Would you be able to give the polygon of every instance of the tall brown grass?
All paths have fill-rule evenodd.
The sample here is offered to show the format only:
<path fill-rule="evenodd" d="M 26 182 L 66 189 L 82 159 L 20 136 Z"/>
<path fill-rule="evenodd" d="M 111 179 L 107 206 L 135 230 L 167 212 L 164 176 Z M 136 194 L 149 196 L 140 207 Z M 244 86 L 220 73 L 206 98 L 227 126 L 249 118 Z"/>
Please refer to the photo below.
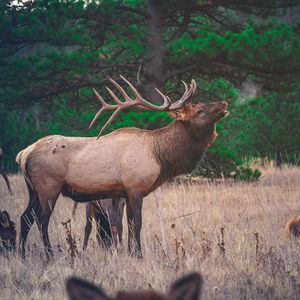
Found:
<path fill-rule="evenodd" d="M 72 235 L 80 252 L 70 259 L 69 246 L 66 240 L 66 232 L 62 223 L 71 218 L 72 208 L 72 200 L 60 197 L 51 219 L 49 233 L 53 248 L 56 249 L 54 263 L 46 264 L 41 238 L 35 224 L 28 237 L 27 259 L 24 263 L 19 257 L 11 255 L 9 259 L 0 256 L 0 299 L 66 299 L 65 286 L 65 279 L 71 275 L 81 276 L 102 286 L 112 296 L 117 290 L 146 289 L 154 289 L 165 291 L 174 280 L 183 274 L 193 271 L 200 271 L 204 279 L 203 299 L 299 299 L 300 291 L 300 240 L 288 238 L 284 231 L 284 225 L 289 217 L 300 212 L 300 168 L 284 167 L 280 171 L 269 165 L 263 169 L 263 175 L 259 182 L 243 183 L 214 184 L 207 182 L 190 185 L 166 185 L 147 197 L 144 202 L 143 213 L 142 241 L 144 260 L 139 260 L 128 256 L 124 246 L 112 251 L 105 251 L 98 246 L 94 235 L 91 240 L 86 253 L 81 252 L 85 220 L 84 205 L 79 205 L 76 219 L 71 221 Z M 19 224 L 19 218 L 27 204 L 27 192 L 23 179 L 19 174 L 10 178 L 14 195 L 10 196 L 4 183 L 0 181 L 0 209 L 9 211 L 13 221 Z M 125 241 L 127 234 L 126 229 L 124 233 Z"/>

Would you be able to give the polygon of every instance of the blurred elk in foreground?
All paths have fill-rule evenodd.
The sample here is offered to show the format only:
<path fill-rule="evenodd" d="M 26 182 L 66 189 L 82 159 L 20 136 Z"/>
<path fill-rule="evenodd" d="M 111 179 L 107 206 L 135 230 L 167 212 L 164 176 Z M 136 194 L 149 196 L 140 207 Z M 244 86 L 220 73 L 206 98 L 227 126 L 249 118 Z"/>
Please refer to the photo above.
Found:
<path fill-rule="evenodd" d="M 185 90 L 182 98 L 172 104 L 169 97 L 157 90 L 163 99 L 163 104 L 159 106 L 153 104 L 144 99 L 132 85 L 129 81 L 121 77 L 129 86 L 135 98 L 130 98 L 123 88 L 111 78 L 110 80 L 116 87 L 126 101 L 121 101 L 111 89 L 107 88 L 116 104 L 109 104 L 94 90 L 101 104 L 101 108 L 95 116 L 90 125 L 91 127 L 103 111 L 110 110 L 114 111 L 102 129 L 97 137 L 69 137 L 54 135 L 42 138 L 19 153 L 16 160 L 20 166 L 26 181 L 29 193 L 29 203 L 21 218 L 21 252 L 24 257 L 27 236 L 36 214 L 42 234 L 47 256 L 53 256 L 48 234 L 49 219 L 55 206 L 58 197 L 61 193 L 77 202 L 88 202 L 107 198 L 126 197 L 126 205 L 127 221 L 129 228 L 128 233 L 128 251 L 141 256 L 140 234 L 142 223 L 142 210 L 143 198 L 153 191 L 166 181 L 178 175 L 191 172 L 196 166 L 208 148 L 217 137 L 215 123 L 227 114 L 227 102 L 212 103 L 208 104 L 202 103 L 192 104 L 190 101 L 197 87 L 194 79 L 189 86 L 184 82 Z M 134 128 L 123 128 L 106 135 L 100 136 L 107 127 L 121 111 L 133 107 L 150 111 L 166 111 L 175 120 L 167 126 L 156 130 L 145 130 Z"/>
<path fill-rule="evenodd" d="M 12 192 L 8 178 L 6 171 L 3 164 L 3 151 L 1 147 L 0 148 L 0 173 L 5 181 L 7 186 L 10 193 L 12 193 Z"/>
<path fill-rule="evenodd" d="M 291 217 L 286 224 L 285 229 L 286 233 L 290 236 L 300 237 L 300 215 L 296 215 L 292 217 Z"/>
<path fill-rule="evenodd" d="M 97 232 L 96 236 L 99 244 L 105 248 L 108 248 L 112 245 L 117 246 L 118 243 L 122 243 L 123 224 L 122 223 L 123 216 L 125 204 L 125 199 L 121 198 L 113 198 L 111 199 L 104 199 L 100 201 L 95 201 L 86 203 L 86 217 L 85 234 L 83 246 L 83 250 L 86 250 L 89 238 L 92 228 L 92 221 L 95 220 Z M 73 216 L 74 218 L 78 202 L 75 202 L 73 209 Z"/>
<path fill-rule="evenodd" d="M 6 251 L 10 251 L 15 250 L 16 246 L 16 236 L 15 223 L 10 220 L 10 217 L 7 211 L 2 211 L 2 213 L 0 209 L 0 252 Z"/>
<path fill-rule="evenodd" d="M 67 292 L 68 296 L 70 300 L 86 300 L 90 299 L 97 300 L 197 300 L 200 298 L 202 286 L 203 284 L 201 276 L 197 273 L 193 273 L 176 281 L 171 287 L 167 295 L 161 294 L 153 290 L 136 292 L 118 292 L 116 297 L 112 298 L 106 295 L 104 291 L 100 288 L 90 283 L 78 278 L 72 278 L 68 279 L 66 284 Z"/>

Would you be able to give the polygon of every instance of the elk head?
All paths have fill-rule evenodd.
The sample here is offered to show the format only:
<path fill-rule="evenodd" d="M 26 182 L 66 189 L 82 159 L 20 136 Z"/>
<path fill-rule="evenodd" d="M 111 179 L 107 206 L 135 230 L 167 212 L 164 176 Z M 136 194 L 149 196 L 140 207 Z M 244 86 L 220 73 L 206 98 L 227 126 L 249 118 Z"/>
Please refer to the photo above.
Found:
<path fill-rule="evenodd" d="M 16 244 L 16 236 L 15 223 L 11 221 L 9 215 L 7 211 L 0 211 L 0 241 L 2 242 L 3 248 L 7 251 L 15 250 Z"/>
<path fill-rule="evenodd" d="M 111 89 L 107 87 L 108 91 L 116 103 L 117 104 L 107 104 L 94 88 L 94 92 L 101 104 L 101 108 L 97 113 L 90 124 L 89 128 L 92 126 L 101 114 L 103 112 L 107 110 L 113 110 L 114 112 L 105 124 L 99 133 L 98 138 L 102 135 L 109 124 L 111 124 L 118 114 L 123 110 L 133 107 L 137 107 L 143 110 L 158 111 L 167 111 L 175 120 L 179 120 L 185 122 L 189 122 L 197 127 L 202 127 L 206 125 L 212 125 L 218 121 L 219 119 L 228 115 L 227 109 L 228 104 L 225 102 L 205 104 L 203 103 L 193 104 L 189 102 L 191 97 L 194 95 L 197 86 L 195 81 L 193 79 L 190 84 L 183 83 L 185 87 L 185 91 L 181 98 L 177 102 L 172 103 L 170 98 L 157 89 L 156 89 L 163 99 L 163 104 L 159 106 L 152 104 L 143 98 L 129 81 L 122 76 L 120 76 L 129 86 L 135 97 L 134 99 L 130 98 L 123 88 L 116 82 L 110 78 L 109 79 L 116 87 L 125 99 L 125 101 L 120 101 L 116 95 Z"/>
<path fill-rule="evenodd" d="M 215 124 L 220 118 L 228 116 L 228 111 L 226 110 L 228 106 L 227 102 L 223 101 L 224 102 L 210 103 L 209 104 L 201 103 L 195 104 L 189 103 L 185 106 L 174 111 L 169 113 L 169 114 L 173 119 L 178 120 L 183 122 L 187 122 L 196 128 L 204 128 L 211 125 Z"/>
<path fill-rule="evenodd" d="M 70 300 L 83 300 L 87 299 L 102 300 L 198 300 L 201 292 L 202 283 L 202 279 L 199 274 L 194 273 L 180 279 L 173 284 L 168 294 L 167 295 L 163 295 L 152 290 L 151 291 L 133 292 L 134 293 L 126 292 L 119 292 L 115 298 L 108 297 L 101 289 L 97 287 L 92 284 L 80 279 L 76 278 L 71 278 L 67 280 L 66 286 L 68 295 Z"/>

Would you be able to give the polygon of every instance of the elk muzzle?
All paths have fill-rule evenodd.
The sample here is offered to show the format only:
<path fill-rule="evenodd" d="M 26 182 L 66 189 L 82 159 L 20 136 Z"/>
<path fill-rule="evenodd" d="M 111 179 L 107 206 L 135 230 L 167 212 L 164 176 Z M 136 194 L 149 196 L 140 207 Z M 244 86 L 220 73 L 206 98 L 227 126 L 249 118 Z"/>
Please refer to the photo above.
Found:
<path fill-rule="evenodd" d="M 211 111 L 210 113 L 213 117 L 213 121 L 215 122 L 222 118 L 227 116 L 230 113 L 227 110 L 228 106 L 228 103 L 224 101 L 220 102 L 214 103 L 212 103 Z"/>

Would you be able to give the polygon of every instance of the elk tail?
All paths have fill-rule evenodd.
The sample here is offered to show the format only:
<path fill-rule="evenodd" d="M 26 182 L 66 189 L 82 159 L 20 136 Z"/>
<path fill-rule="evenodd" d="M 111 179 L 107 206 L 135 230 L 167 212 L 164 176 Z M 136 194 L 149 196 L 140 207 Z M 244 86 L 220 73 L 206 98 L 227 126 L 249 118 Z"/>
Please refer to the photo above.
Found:
<path fill-rule="evenodd" d="M 21 161 L 23 152 L 25 150 L 22 150 L 17 154 L 16 159 L 17 164 L 21 165 Z"/>
<path fill-rule="evenodd" d="M 32 147 L 32 145 L 22 150 L 17 154 L 16 159 L 17 164 L 19 164 L 21 171 L 26 181 L 30 186 L 33 190 L 35 190 L 33 184 L 27 171 L 26 168 L 27 159 L 31 151 Z"/>

